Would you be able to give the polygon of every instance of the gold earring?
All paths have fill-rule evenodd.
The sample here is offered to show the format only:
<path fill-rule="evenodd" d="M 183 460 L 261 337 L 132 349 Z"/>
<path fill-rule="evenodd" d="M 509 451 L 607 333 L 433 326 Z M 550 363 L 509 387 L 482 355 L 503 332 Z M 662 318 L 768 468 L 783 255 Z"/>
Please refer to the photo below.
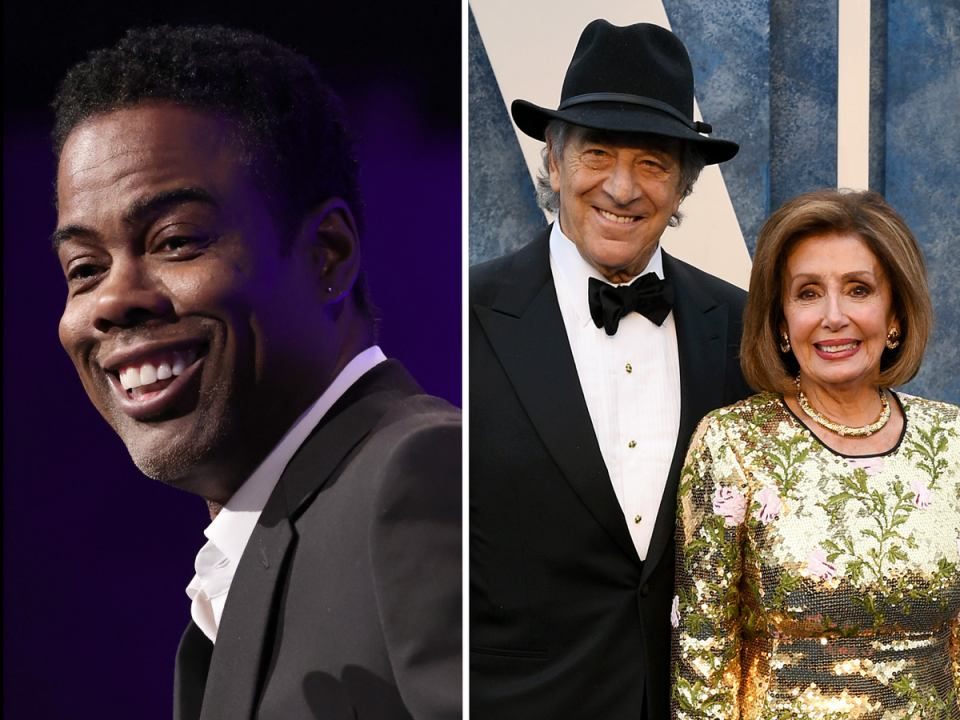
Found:
<path fill-rule="evenodd" d="M 781 333 L 781 339 L 780 346 L 781 352 L 786 353 L 791 350 L 791 346 L 788 333 L 786 330 Z"/>
<path fill-rule="evenodd" d="M 891 350 L 896 349 L 899 345 L 899 339 L 900 335 L 899 331 L 896 327 L 892 327 L 889 331 L 887 336 L 886 343 L 886 347 Z"/>

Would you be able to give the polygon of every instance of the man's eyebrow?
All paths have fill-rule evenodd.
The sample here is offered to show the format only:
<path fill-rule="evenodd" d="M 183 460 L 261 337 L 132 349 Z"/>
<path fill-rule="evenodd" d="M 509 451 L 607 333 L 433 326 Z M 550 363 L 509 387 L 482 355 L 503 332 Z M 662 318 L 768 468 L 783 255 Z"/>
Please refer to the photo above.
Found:
<path fill-rule="evenodd" d="M 642 147 L 647 150 L 667 154 L 671 154 L 669 140 L 662 140 L 652 134 L 644 133 L 635 133 L 585 129 L 580 136 L 580 142 L 587 144 L 615 145 L 627 147 Z"/>
<path fill-rule="evenodd" d="M 153 195 L 136 200 L 123 216 L 122 221 L 127 225 L 136 225 L 142 223 L 144 219 L 161 211 L 167 210 L 176 206 L 192 202 L 202 203 L 218 208 L 218 204 L 210 193 L 203 188 L 195 187 L 184 187 L 161 191 Z M 95 231 L 81 225 L 72 224 L 57 229 L 51 236 L 52 249 L 56 255 L 63 243 L 76 236 L 91 236 L 96 235 Z"/>

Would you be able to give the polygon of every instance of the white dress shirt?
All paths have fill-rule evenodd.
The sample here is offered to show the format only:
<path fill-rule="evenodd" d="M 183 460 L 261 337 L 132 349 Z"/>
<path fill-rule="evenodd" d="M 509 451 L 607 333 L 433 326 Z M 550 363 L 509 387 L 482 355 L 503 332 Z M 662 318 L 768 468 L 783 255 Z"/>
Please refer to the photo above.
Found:
<path fill-rule="evenodd" d="M 331 407 L 361 376 L 386 359 L 379 346 L 372 346 L 353 358 L 323 393 L 294 423 L 277 445 L 231 498 L 203 533 L 209 540 L 198 553 L 195 563 L 195 575 L 185 590 L 192 601 L 191 612 L 193 620 L 211 641 L 215 642 L 221 617 L 235 572 L 246 545 L 268 500 L 288 462 Z"/>
<path fill-rule="evenodd" d="M 597 328 L 591 317 L 588 298 L 588 282 L 591 277 L 607 282 L 600 272 L 583 259 L 573 242 L 565 236 L 556 221 L 550 237 L 550 261 L 561 313 L 589 413 L 610 478 L 640 559 L 645 560 L 678 438 L 680 418 L 680 372 L 675 322 L 672 310 L 660 327 L 637 312 L 620 318 L 618 333 L 608 337 L 603 328 Z M 642 274 L 653 272 L 663 279 L 662 253 L 659 245 Z"/>

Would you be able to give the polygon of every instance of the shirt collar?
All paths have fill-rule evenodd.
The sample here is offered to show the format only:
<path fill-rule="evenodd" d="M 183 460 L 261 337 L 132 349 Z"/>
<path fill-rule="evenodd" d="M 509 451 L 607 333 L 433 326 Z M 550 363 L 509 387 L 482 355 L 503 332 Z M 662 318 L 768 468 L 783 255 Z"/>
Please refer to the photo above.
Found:
<path fill-rule="evenodd" d="M 582 327 L 592 322 L 589 305 L 589 281 L 591 277 L 610 284 L 602 274 L 582 257 L 574 242 L 563 233 L 558 219 L 552 226 L 550 238 L 550 254 L 556 273 L 555 281 L 563 286 L 564 294 L 574 310 L 578 324 Z M 664 279 L 661 247 L 658 240 L 656 249 L 643 271 L 636 276 L 621 284 L 628 284 L 641 275 L 652 272 L 656 274 L 660 279 Z"/>
<path fill-rule="evenodd" d="M 355 356 L 314 403 L 298 418 L 273 450 L 236 492 L 204 531 L 204 535 L 236 566 L 255 527 L 260 515 L 286 466 L 303 442 L 333 405 L 361 376 L 386 359 L 379 346 L 372 346 Z"/>

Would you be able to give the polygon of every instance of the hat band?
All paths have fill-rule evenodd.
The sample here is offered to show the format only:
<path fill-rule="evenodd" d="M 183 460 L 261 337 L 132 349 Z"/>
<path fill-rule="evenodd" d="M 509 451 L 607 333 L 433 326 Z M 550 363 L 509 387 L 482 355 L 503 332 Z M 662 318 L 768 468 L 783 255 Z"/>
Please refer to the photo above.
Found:
<path fill-rule="evenodd" d="M 598 102 L 617 102 L 649 107 L 667 113 L 695 132 L 707 134 L 712 133 L 712 125 L 699 121 L 692 121 L 671 105 L 651 98 L 622 93 L 589 93 L 572 97 L 562 101 L 558 107 L 558 111 L 564 110 L 577 105 Z"/>

